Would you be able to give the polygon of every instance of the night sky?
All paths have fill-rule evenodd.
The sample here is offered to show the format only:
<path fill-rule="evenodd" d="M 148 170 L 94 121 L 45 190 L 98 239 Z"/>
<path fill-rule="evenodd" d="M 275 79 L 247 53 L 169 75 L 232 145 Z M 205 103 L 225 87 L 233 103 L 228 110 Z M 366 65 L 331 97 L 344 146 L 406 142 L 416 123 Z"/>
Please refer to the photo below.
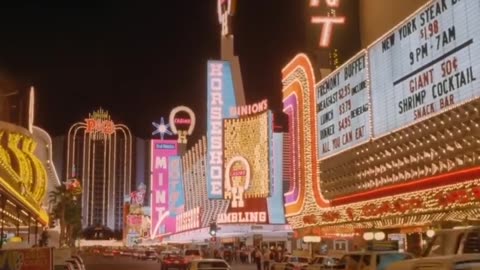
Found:
<path fill-rule="evenodd" d="M 158 122 L 161 116 L 167 118 L 171 109 L 178 105 L 186 105 L 193 109 L 197 116 L 196 139 L 205 133 L 206 97 L 206 63 L 208 59 L 218 59 L 220 55 L 220 27 L 217 20 L 216 0 L 128 1 L 115 3 L 95 1 L 95 7 L 83 7 L 72 2 L 70 7 L 54 7 L 38 4 L 14 8 L 0 7 L 0 75 L 23 87 L 33 84 L 36 88 L 36 125 L 45 129 L 53 136 L 65 134 L 73 123 L 83 120 L 92 111 L 100 106 L 109 111 L 114 122 L 126 124 L 137 137 L 150 138 L 153 130 L 152 121 Z M 234 21 L 235 49 L 240 60 L 246 97 L 249 103 L 268 98 L 271 109 L 281 112 L 281 70 L 296 54 L 304 49 L 305 31 L 304 1 L 294 0 L 239 0 Z M 155 5 L 147 5 L 142 2 L 155 2 Z"/>

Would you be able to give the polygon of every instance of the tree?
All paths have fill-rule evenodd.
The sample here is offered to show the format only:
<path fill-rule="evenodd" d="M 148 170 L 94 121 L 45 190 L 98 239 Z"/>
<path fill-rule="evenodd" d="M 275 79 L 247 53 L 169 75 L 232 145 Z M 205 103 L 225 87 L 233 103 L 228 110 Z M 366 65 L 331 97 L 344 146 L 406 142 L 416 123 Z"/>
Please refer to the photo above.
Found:
<path fill-rule="evenodd" d="M 54 218 L 59 219 L 60 231 L 60 246 L 74 246 L 75 240 L 81 231 L 81 205 L 78 196 L 78 192 L 72 192 L 72 190 L 67 184 L 63 184 L 54 188 L 56 189 L 52 191 L 49 194 L 50 203 L 52 207 L 51 214 Z"/>

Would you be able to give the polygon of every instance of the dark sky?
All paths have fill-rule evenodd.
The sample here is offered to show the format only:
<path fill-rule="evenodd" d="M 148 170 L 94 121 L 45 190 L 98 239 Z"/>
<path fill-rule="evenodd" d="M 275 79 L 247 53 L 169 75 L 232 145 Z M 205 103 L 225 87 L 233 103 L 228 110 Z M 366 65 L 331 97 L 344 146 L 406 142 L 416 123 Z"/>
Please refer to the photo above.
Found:
<path fill-rule="evenodd" d="M 70 7 L 53 7 L 41 4 L 29 5 L 17 8 L 0 7 L 0 71 L 22 85 L 33 85 L 37 88 L 36 125 L 44 128 L 54 136 L 65 134 L 72 124 L 87 117 L 88 113 L 100 106 L 110 111 L 113 122 L 126 124 L 137 137 L 150 138 L 153 130 L 152 121 L 159 121 L 161 116 L 167 117 L 171 109 L 179 104 L 191 107 L 197 115 L 196 137 L 205 133 L 206 97 L 206 63 L 208 59 L 218 59 L 220 54 L 219 39 L 220 27 L 217 21 L 216 0 L 173 0 L 169 1 L 127 1 L 109 2 L 95 1 L 95 7 L 83 7 L 72 2 Z M 272 109 L 281 111 L 281 70 L 295 54 L 304 48 L 304 1 L 294 0 L 239 0 L 235 19 L 235 50 L 240 59 L 247 102 L 254 102 L 268 97 Z"/>

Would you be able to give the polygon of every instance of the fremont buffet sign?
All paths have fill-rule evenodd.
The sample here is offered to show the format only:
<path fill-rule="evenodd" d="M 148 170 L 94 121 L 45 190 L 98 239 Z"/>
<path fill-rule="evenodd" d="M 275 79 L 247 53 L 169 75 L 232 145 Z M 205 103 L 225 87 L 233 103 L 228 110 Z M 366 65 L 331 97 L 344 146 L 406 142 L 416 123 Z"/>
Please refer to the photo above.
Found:
<path fill-rule="evenodd" d="M 315 85 L 318 137 L 318 147 L 319 159 L 323 159 L 366 142 L 373 138 L 377 138 L 418 122 L 462 104 L 480 96 L 479 72 L 480 66 L 480 42 L 480 7 L 477 0 L 437 0 L 430 3 L 386 34 L 378 41 L 359 53 Z"/>

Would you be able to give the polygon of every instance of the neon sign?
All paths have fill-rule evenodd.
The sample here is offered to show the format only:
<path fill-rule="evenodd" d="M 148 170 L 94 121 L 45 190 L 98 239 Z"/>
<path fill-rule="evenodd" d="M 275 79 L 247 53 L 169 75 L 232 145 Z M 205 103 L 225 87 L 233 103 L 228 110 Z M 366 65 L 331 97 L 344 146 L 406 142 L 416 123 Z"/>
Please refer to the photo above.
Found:
<path fill-rule="evenodd" d="M 100 109 L 89 114 L 89 118 L 85 119 L 86 126 L 85 133 L 95 133 L 93 134 L 99 133 L 105 135 L 110 135 L 114 133 L 115 131 L 115 126 L 108 113 L 108 112 L 100 108 Z"/>
<path fill-rule="evenodd" d="M 187 142 L 187 135 L 191 135 L 194 129 L 196 121 L 195 115 L 191 109 L 185 106 L 177 106 L 170 112 L 169 119 L 171 126 L 172 133 L 178 135 L 178 143 L 181 143 L 186 144 Z M 180 112 L 186 112 L 190 118 L 175 118 L 175 116 Z M 176 126 L 177 124 L 181 125 L 190 124 L 186 129 L 184 127 L 180 128 Z"/>
<path fill-rule="evenodd" d="M 240 106 L 232 107 L 230 109 L 230 116 L 233 117 L 246 116 L 260 113 L 266 111 L 268 108 L 268 100 L 266 99 L 257 103 Z"/>
<path fill-rule="evenodd" d="M 217 10 L 219 22 L 221 25 L 221 32 L 222 36 L 227 36 L 229 33 L 230 35 L 229 19 L 234 13 L 234 4 L 235 6 L 234 0 L 217 0 Z"/>
<path fill-rule="evenodd" d="M 312 24 L 322 24 L 322 27 L 319 42 L 319 47 L 329 47 L 333 31 L 334 24 L 345 24 L 345 16 L 338 16 L 332 15 L 334 16 L 312 16 L 310 20 Z M 327 6 L 331 8 L 338 8 L 340 5 L 340 0 L 325 0 Z M 320 0 L 309 0 L 310 2 L 309 6 L 312 8 L 320 6 Z"/>

